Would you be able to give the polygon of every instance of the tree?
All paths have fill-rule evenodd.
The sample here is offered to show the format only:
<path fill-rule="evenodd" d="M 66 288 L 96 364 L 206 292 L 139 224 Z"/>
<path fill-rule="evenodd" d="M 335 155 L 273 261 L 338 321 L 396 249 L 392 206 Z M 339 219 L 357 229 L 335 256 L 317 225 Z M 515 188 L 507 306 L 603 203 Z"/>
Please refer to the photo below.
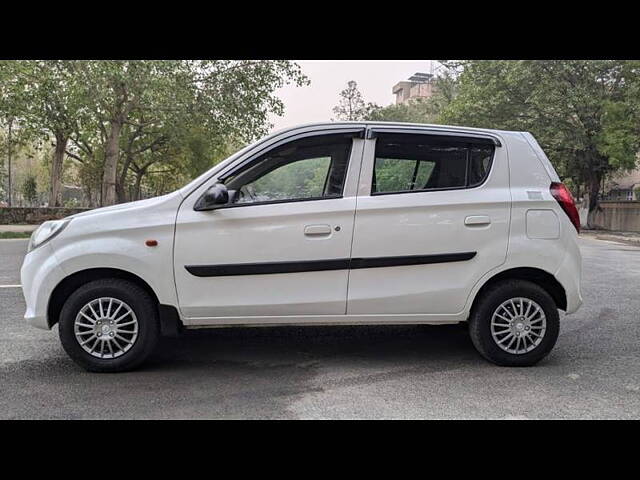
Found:
<path fill-rule="evenodd" d="M 37 199 L 37 185 L 36 178 L 32 175 L 28 175 L 25 179 L 22 185 L 22 193 L 26 201 L 31 205 L 35 203 Z"/>
<path fill-rule="evenodd" d="M 306 84 L 307 80 L 296 64 L 286 61 L 0 61 L 0 124 L 8 130 L 3 143 L 9 163 L 16 144 L 29 136 L 30 141 L 53 142 L 49 205 L 59 205 L 64 160 L 66 156 L 77 162 L 72 174 L 81 179 L 90 198 L 102 206 L 138 197 L 146 174 L 172 175 L 176 180 L 176 165 L 184 165 L 183 157 L 189 152 L 179 144 L 196 133 L 199 137 L 199 160 L 215 157 L 224 145 L 241 141 L 249 141 L 267 132 L 269 114 L 281 114 L 284 106 L 273 92 L 286 83 Z M 97 173 L 101 177 L 97 196 L 94 177 Z"/>
<path fill-rule="evenodd" d="M 6 175 L 7 179 L 6 194 L 8 206 L 12 206 L 12 156 L 15 148 L 16 140 L 16 126 L 20 132 L 17 118 L 21 109 L 21 105 L 15 99 L 15 93 L 18 83 L 12 74 L 4 68 L 5 60 L 0 63 L 0 126 L 6 130 L 2 144 L 2 163 L 3 165 L 6 157 Z"/>
<path fill-rule="evenodd" d="M 85 87 L 84 95 L 99 133 L 87 135 L 81 130 L 73 145 L 86 154 L 95 152 L 97 145 L 102 145 L 104 154 L 101 200 L 105 206 L 123 200 L 128 172 L 134 172 L 138 183 L 152 164 L 166 158 L 174 139 L 180 137 L 184 131 L 200 125 L 217 144 L 221 136 L 249 140 L 266 133 L 269 113 L 282 114 L 283 103 L 273 94 L 276 89 L 291 81 L 301 85 L 307 81 L 297 65 L 286 61 L 99 61 L 75 62 L 75 74 Z"/>
<path fill-rule="evenodd" d="M 592 225 L 593 214 L 598 206 L 598 197 L 604 175 L 622 168 L 633 168 L 638 148 L 638 135 L 637 122 L 629 121 L 631 87 L 637 84 L 638 68 L 628 62 L 611 60 L 599 61 L 465 61 L 458 64 L 462 71 L 458 77 L 457 94 L 440 115 L 440 122 L 488 128 L 529 131 L 535 136 L 558 170 L 561 177 L 571 179 L 574 184 L 585 186 L 589 194 L 589 225 Z"/>
<path fill-rule="evenodd" d="M 75 124 L 80 121 L 83 109 L 80 100 L 78 83 L 72 72 L 70 61 L 1 61 L 0 66 L 0 78 L 4 78 L 2 117 L 10 120 L 15 119 L 23 137 L 31 139 L 49 137 L 55 139 L 55 148 L 52 160 L 49 202 L 49 206 L 60 206 L 62 170 L 66 147 Z"/>
<path fill-rule="evenodd" d="M 362 95 L 358 89 L 356 81 L 351 80 L 347 84 L 347 88 L 341 91 L 339 95 L 340 97 L 339 103 L 333 109 L 333 111 L 339 120 L 348 121 L 356 121 L 365 119 L 371 110 L 378 107 L 374 104 L 370 103 L 366 104 L 363 99 Z"/>
<path fill-rule="evenodd" d="M 8 179 L 7 188 L 7 192 L 8 206 L 12 206 L 12 156 L 14 148 L 13 141 L 13 132 L 14 118 L 10 115 L 6 122 L 7 124 L 6 153 L 7 151 L 7 181 Z"/>
<path fill-rule="evenodd" d="M 603 122 L 603 130 L 599 139 L 601 152 L 607 156 L 614 170 L 626 170 L 636 167 L 636 153 L 640 148 L 640 61 L 628 61 L 623 64 L 621 75 L 624 79 L 625 85 L 622 101 L 609 101 L 605 103 Z M 634 158 L 630 158 L 633 154 Z"/>

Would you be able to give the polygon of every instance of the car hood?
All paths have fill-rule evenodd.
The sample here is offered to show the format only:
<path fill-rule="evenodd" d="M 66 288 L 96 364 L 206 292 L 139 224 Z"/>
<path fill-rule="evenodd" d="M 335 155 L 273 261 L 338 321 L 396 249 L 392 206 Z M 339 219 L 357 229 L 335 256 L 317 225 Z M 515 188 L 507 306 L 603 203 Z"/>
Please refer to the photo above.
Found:
<path fill-rule="evenodd" d="M 179 191 L 177 191 L 162 196 L 136 201 L 119 204 L 111 206 L 98 208 L 72 215 L 65 218 L 76 218 L 92 216 L 120 211 L 124 213 L 126 211 L 133 211 L 142 208 L 152 207 L 161 204 L 170 199 L 176 196 L 182 197 Z"/>

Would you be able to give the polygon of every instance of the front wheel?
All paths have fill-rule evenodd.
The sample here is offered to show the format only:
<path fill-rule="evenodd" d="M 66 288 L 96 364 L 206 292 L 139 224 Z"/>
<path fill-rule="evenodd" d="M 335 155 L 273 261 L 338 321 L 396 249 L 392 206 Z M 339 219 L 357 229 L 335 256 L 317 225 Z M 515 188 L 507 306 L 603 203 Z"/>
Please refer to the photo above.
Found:
<path fill-rule="evenodd" d="M 64 349 L 73 360 L 88 371 L 97 372 L 118 372 L 132 369 L 140 365 L 152 352 L 159 338 L 159 325 L 156 305 L 148 293 L 141 287 L 127 280 L 111 278 L 93 281 L 84 285 L 71 294 L 62 308 L 59 323 L 59 335 Z"/>
<path fill-rule="evenodd" d="M 557 307 L 552 297 L 541 287 L 531 282 L 520 280 L 507 280 L 497 284 L 486 291 L 475 306 L 469 320 L 469 331 L 473 344 L 482 356 L 494 363 L 504 366 L 530 366 L 536 364 L 548 354 L 556 343 L 559 331 L 559 317 Z"/>

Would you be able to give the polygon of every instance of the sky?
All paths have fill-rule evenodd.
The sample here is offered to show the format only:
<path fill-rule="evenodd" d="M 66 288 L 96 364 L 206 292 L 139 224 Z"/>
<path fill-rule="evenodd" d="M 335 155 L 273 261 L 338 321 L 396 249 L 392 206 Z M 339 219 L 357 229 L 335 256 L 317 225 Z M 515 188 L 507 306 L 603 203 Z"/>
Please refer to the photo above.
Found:
<path fill-rule="evenodd" d="M 277 90 L 276 94 L 285 104 L 285 114 L 281 117 L 272 115 L 270 120 L 273 125 L 272 131 L 297 125 L 303 123 L 329 121 L 335 117 L 332 108 L 338 103 L 340 91 L 346 88 L 348 81 L 355 79 L 366 103 L 371 102 L 384 106 L 395 103 L 392 87 L 398 82 L 407 79 L 416 72 L 430 73 L 430 60 L 418 60 L 414 61 L 398 60 L 353 61 L 345 60 L 336 61 L 322 60 L 305 61 L 296 60 L 310 80 L 310 85 L 301 87 L 289 85 Z"/>

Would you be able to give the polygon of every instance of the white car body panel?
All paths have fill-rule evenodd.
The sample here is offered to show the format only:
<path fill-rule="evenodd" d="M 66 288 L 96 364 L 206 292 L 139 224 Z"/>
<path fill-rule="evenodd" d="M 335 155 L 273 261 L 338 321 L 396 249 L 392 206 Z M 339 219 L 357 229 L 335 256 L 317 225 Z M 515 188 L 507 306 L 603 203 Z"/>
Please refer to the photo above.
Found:
<path fill-rule="evenodd" d="M 46 317 L 52 291 L 68 276 L 94 268 L 116 268 L 135 275 L 148 284 L 162 304 L 176 308 L 185 327 L 302 324 L 452 323 L 466 320 L 477 293 L 494 275 L 515 268 L 537 268 L 554 276 L 565 289 L 568 313 L 575 312 L 582 302 L 580 291 L 581 260 L 574 227 L 549 190 L 550 183 L 560 179 L 531 134 L 456 127 L 355 122 L 308 125 L 278 132 L 245 148 L 174 193 L 161 197 L 77 214 L 61 233 L 27 255 L 20 273 L 27 307 L 25 318 L 31 325 L 49 329 L 55 320 Z M 200 212 L 193 210 L 195 202 L 217 179 L 221 173 L 274 146 L 301 135 L 312 135 L 336 129 L 350 130 L 371 127 L 400 128 L 426 132 L 443 132 L 490 137 L 500 141 L 487 181 L 475 188 L 370 196 L 375 139 L 355 138 L 342 198 L 248 206 Z M 221 277 L 197 277 L 185 270 L 185 265 L 284 262 L 437 254 L 475 251 L 477 255 L 470 260 L 448 263 Z M 149 238 L 159 242 L 154 248 L 144 245 Z"/>
<path fill-rule="evenodd" d="M 178 192 L 151 200 L 131 203 L 126 215 L 122 215 L 118 209 L 97 210 L 93 215 L 83 214 L 71 222 L 67 228 L 74 236 L 74 242 L 66 242 L 61 238 L 56 237 L 50 242 L 60 266 L 67 276 L 83 270 L 95 268 L 111 268 L 120 269 L 136 275 L 145 281 L 155 292 L 161 304 L 177 305 L 172 264 L 169 260 L 172 255 L 176 211 L 182 200 L 182 196 Z M 153 248 L 145 245 L 146 240 L 156 240 L 159 244 Z"/>

